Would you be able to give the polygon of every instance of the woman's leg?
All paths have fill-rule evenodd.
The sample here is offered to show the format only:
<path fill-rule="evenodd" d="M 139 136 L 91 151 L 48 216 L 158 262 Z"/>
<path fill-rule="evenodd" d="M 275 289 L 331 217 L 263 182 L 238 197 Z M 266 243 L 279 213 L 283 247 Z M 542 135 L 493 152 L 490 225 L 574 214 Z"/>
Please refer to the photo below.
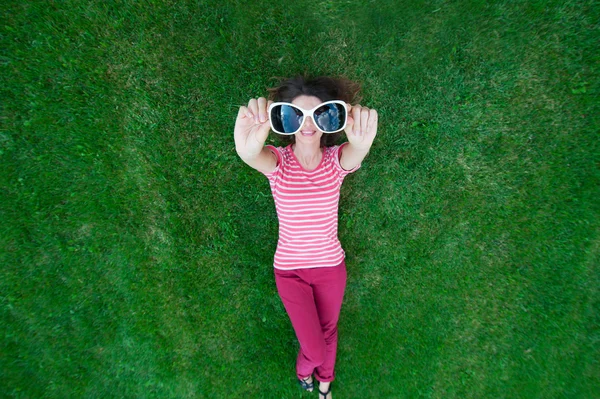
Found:
<path fill-rule="evenodd" d="M 313 294 L 313 289 L 305 278 L 311 269 L 307 269 L 284 271 L 275 269 L 275 278 L 278 291 L 292 324 L 300 344 L 300 348 L 296 364 L 297 378 L 302 379 L 312 375 L 315 368 L 323 363 L 326 355 L 326 346 Z"/>
<path fill-rule="evenodd" d="M 335 267 L 321 269 L 318 274 L 315 274 L 312 280 L 314 297 L 320 324 L 322 330 L 326 348 L 325 357 L 323 363 L 317 366 L 315 376 L 321 382 L 331 382 L 335 377 L 334 369 L 336 358 L 338 334 L 337 326 L 345 289 L 347 276 L 345 262 Z"/>

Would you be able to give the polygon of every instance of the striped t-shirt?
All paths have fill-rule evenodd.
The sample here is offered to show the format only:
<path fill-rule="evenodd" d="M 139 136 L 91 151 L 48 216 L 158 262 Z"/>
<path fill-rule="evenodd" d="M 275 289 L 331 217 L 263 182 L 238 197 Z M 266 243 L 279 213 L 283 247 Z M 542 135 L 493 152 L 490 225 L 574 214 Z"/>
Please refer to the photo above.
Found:
<path fill-rule="evenodd" d="M 345 176 L 357 170 L 360 165 L 349 171 L 344 170 L 340 164 L 341 149 L 347 142 L 340 146 L 324 147 L 323 158 L 315 170 L 308 171 L 303 168 L 293 152 L 291 144 L 285 147 L 266 146 L 278 157 L 277 166 L 273 172 L 266 174 L 269 181 L 275 204 L 279 222 L 279 237 L 274 260 L 274 268 L 286 270 L 321 267 L 335 267 L 343 261 L 345 255 L 338 237 L 338 207 L 341 185 Z"/>

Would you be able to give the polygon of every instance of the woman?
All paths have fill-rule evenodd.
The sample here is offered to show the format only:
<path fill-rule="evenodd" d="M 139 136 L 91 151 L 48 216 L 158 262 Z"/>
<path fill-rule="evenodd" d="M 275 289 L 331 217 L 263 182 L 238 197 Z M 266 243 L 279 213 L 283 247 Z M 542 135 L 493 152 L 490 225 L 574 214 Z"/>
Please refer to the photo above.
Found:
<path fill-rule="evenodd" d="M 300 344 L 300 348 L 296 363 L 296 372 L 301 386 L 311 392 L 314 387 L 312 375 L 319 381 L 320 399 L 331 399 L 331 383 L 335 376 L 334 372 L 337 344 L 337 325 L 346 283 L 345 255 L 337 236 L 339 192 L 344 176 L 357 170 L 370 149 L 376 134 L 378 116 L 376 111 L 358 105 L 350 106 L 358 91 L 358 85 L 347 80 L 324 77 L 312 79 L 297 77 L 284 81 L 271 91 L 270 101 L 264 98 L 253 99 L 239 109 L 234 132 L 237 153 L 245 163 L 268 176 L 279 219 L 279 238 L 274 260 L 274 272 L 278 291 Z M 291 143 L 284 147 L 264 146 L 270 128 L 291 138 Z M 349 141 L 339 146 L 333 144 L 343 130 Z"/>

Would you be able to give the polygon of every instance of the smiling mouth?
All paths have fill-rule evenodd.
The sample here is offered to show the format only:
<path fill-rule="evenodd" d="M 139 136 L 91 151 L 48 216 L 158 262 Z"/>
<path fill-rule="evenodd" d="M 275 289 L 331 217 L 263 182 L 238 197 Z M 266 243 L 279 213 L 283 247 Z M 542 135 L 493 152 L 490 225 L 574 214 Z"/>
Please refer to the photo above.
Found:
<path fill-rule="evenodd" d="M 317 132 L 313 131 L 301 131 L 301 134 L 304 136 L 311 136 L 315 134 Z"/>

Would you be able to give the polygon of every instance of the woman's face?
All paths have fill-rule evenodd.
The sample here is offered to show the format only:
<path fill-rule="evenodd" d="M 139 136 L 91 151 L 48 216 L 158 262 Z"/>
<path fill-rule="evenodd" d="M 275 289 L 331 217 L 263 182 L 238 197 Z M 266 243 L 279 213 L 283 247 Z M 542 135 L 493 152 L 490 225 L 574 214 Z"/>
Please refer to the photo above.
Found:
<path fill-rule="evenodd" d="M 295 134 L 296 143 L 300 142 L 306 144 L 313 144 L 315 143 L 319 144 L 323 133 L 316 127 L 312 118 L 309 117 L 305 119 L 300 131 Z M 312 96 L 301 95 L 292 100 L 292 104 L 296 105 L 306 110 L 311 110 L 323 102 L 319 98 Z"/>

